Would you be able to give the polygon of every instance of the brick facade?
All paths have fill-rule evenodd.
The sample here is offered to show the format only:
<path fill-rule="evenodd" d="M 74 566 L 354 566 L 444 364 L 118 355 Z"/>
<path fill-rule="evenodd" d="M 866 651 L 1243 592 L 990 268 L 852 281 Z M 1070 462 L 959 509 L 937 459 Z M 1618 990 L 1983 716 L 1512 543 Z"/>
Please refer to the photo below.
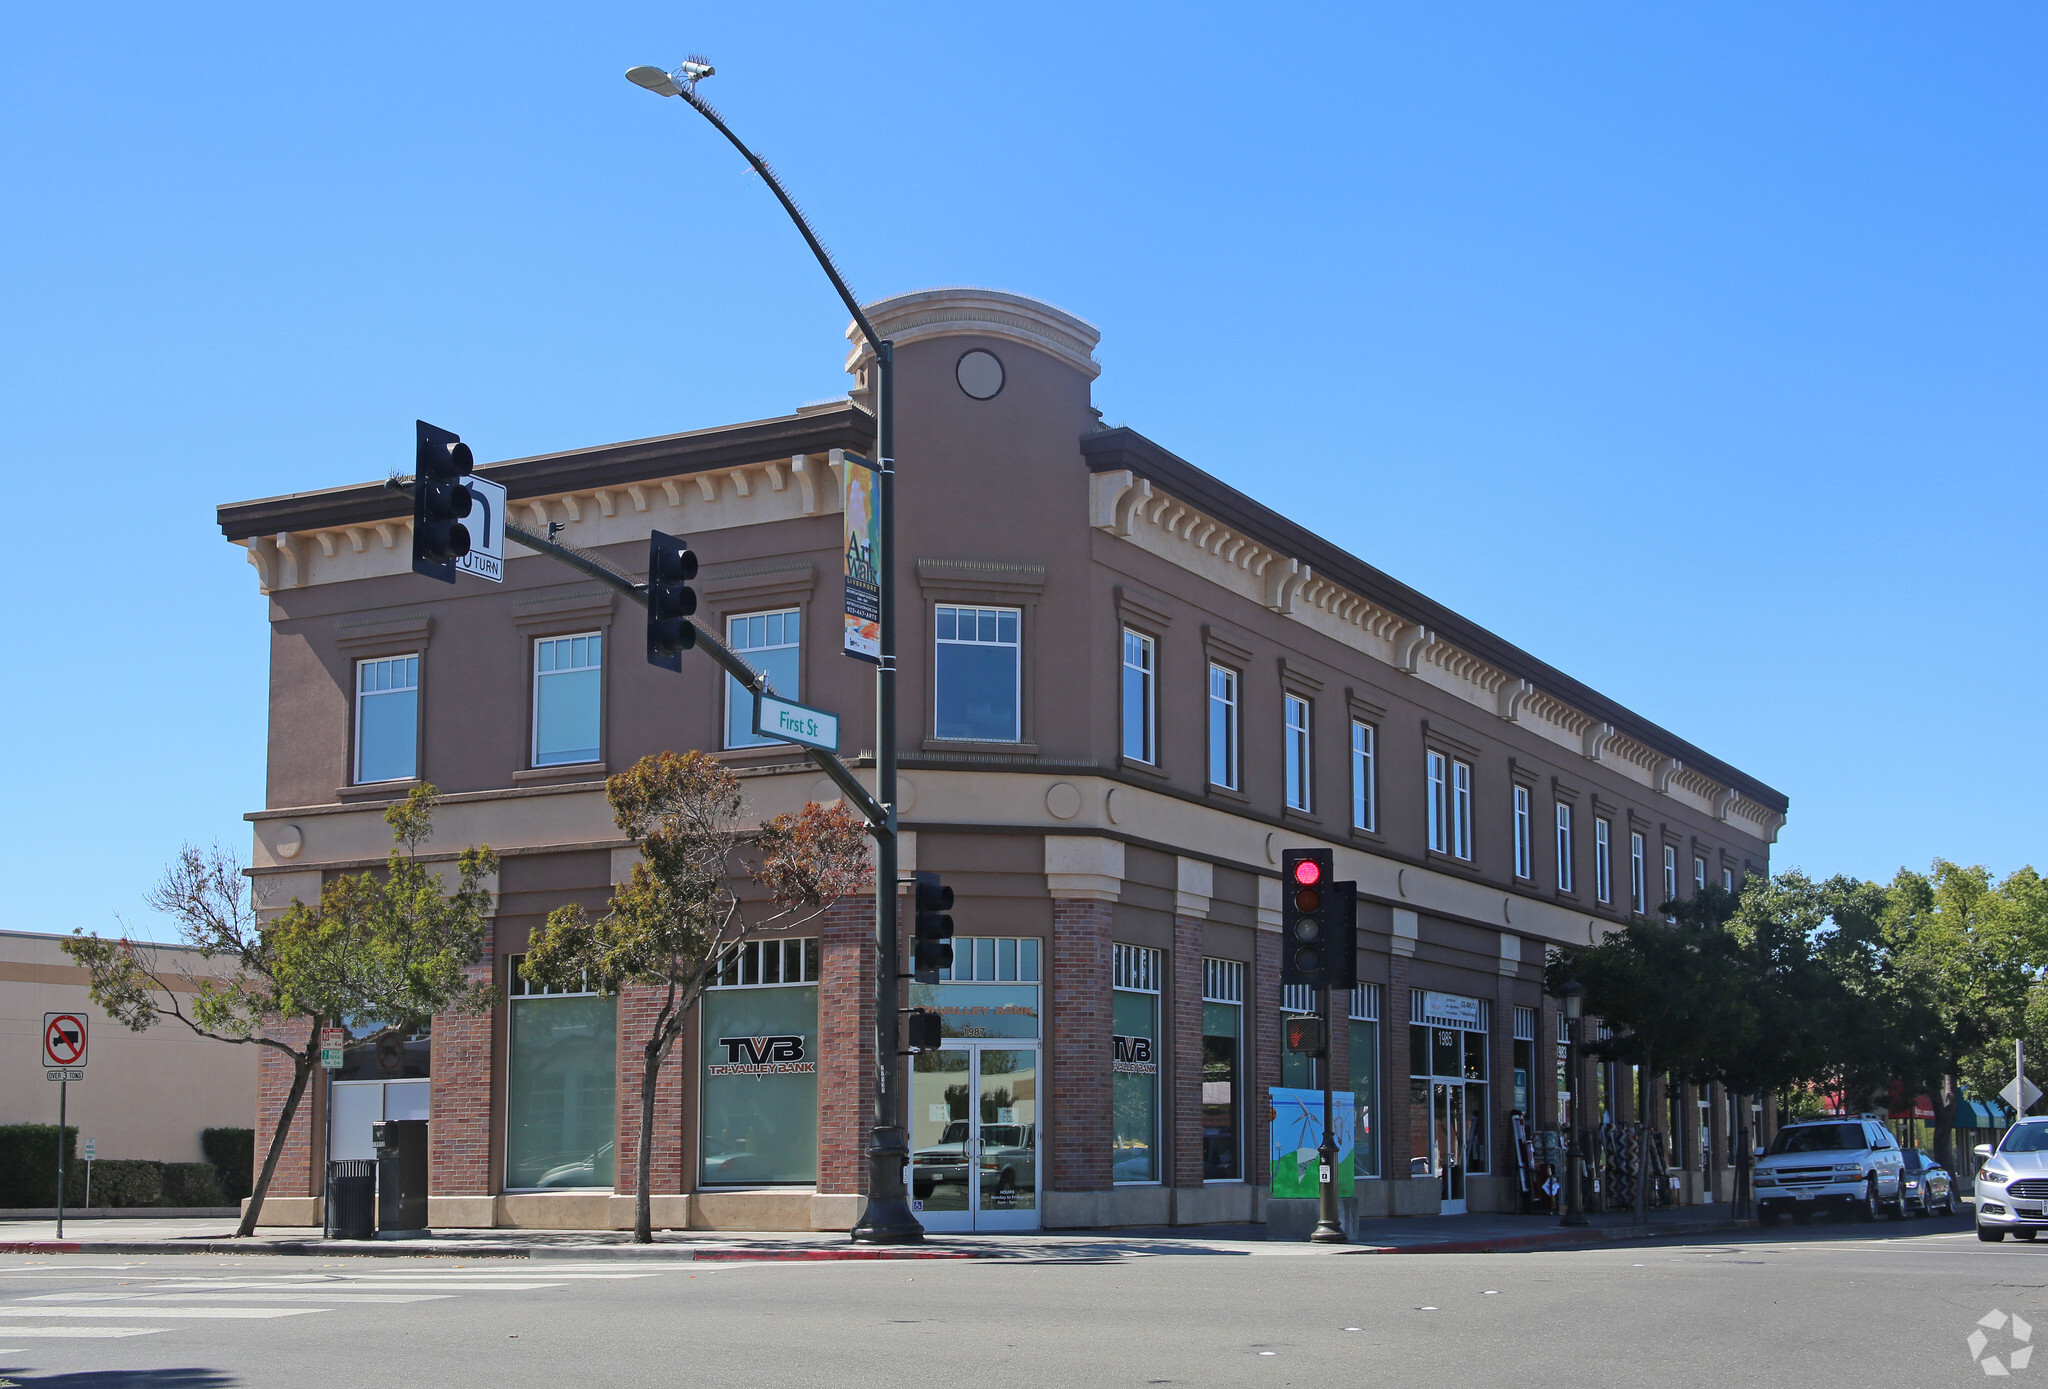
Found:
<path fill-rule="evenodd" d="M 1050 1041 L 1054 1049 L 1048 1110 L 1051 1156 L 1051 1189 L 1066 1192 L 1106 1190 L 1112 1186 L 1112 995 L 1111 902 L 1076 898 L 1053 899 Z"/>
<path fill-rule="evenodd" d="M 639 1144 L 645 1052 L 666 994 L 666 986 L 628 985 L 621 989 L 617 1002 L 616 1157 L 613 1191 L 622 1196 L 638 1192 Z M 678 1038 L 660 1064 L 656 1082 L 649 1189 L 655 1195 L 677 1194 L 685 1190 L 683 1168 L 683 1067 L 688 1063 L 689 1049 L 686 1035 Z"/>
<path fill-rule="evenodd" d="M 1255 1082 L 1245 1108 L 1250 1176 L 1256 1187 L 1268 1188 L 1271 1112 L 1269 1091 L 1281 1082 L 1280 1059 L 1282 1040 L 1279 1011 L 1281 959 L 1281 937 L 1276 931 L 1257 931 L 1249 1014 L 1253 1043 Z"/>
<path fill-rule="evenodd" d="M 1413 1106 L 1410 1097 L 1410 957 L 1396 952 L 1390 960 L 1389 981 L 1381 1007 L 1382 1073 L 1383 1078 L 1381 1170 L 1384 1176 L 1396 1177 L 1408 1172 L 1417 1139 L 1411 1122 Z"/>
<path fill-rule="evenodd" d="M 1166 1030 L 1171 1050 L 1171 1087 L 1167 1097 L 1172 1135 L 1170 1185 L 1177 1187 L 1199 1187 L 1204 1179 L 1202 1099 L 1203 1029 L 1203 960 L 1201 919 L 1176 914 L 1171 955 L 1170 1022 Z"/>
<path fill-rule="evenodd" d="M 284 1145 L 267 1196 L 301 1197 L 322 1195 L 324 1183 L 319 1167 L 317 1139 L 321 1130 L 320 1118 L 325 1108 L 326 1076 L 316 1068 L 302 1097 Z M 256 1170 L 259 1174 L 293 1083 L 294 1065 L 291 1058 L 271 1047 L 261 1045 L 258 1049 L 258 1099 L 255 1134 Z M 299 1049 L 309 1041 L 310 1023 L 303 1019 L 273 1020 L 266 1024 L 264 1034 Z"/>
<path fill-rule="evenodd" d="M 826 1194 L 849 1194 L 866 1192 L 868 1165 L 866 1153 L 873 1124 L 873 1086 L 876 1020 L 874 899 L 866 895 L 842 898 L 814 922 L 820 939 L 818 1192 Z"/>
<path fill-rule="evenodd" d="M 429 1144 L 429 1191 L 432 1196 L 483 1195 L 491 1193 L 492 1078 L 491 1062 L 497 1010 L 502 1006 L 502 991 L 494 990 L 493 1008 L 476 1015 L 441 1014 L 432 1023 Z M 495 925 L 487 931 L 482 960 L 470 969 L 471 978 L 491 979 L 493 973 Z"/>

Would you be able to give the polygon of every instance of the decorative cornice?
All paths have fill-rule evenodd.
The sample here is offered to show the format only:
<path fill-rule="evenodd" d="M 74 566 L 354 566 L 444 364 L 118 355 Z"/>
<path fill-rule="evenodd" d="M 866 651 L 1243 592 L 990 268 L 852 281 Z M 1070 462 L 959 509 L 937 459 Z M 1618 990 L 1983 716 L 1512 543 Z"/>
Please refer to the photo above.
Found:
<path fill-rule="evenodd" d="M 1092 354 L 1102 335 L 1093 325 L 1044 302 L 1008 292 L 987 289 L 958 287 L 923 290 L 892 296 L 863 306 L 876 331 L 899 348 L 925 339 L 949 336 L 991 337 L 1035 348 L 1074 368 L 1091 381 L 1102 371 Z M 849 323 L 845 334 L 852 344 L 844 369 L 858 377 L 872 357 L 872 351 L 856 325 Z"/>

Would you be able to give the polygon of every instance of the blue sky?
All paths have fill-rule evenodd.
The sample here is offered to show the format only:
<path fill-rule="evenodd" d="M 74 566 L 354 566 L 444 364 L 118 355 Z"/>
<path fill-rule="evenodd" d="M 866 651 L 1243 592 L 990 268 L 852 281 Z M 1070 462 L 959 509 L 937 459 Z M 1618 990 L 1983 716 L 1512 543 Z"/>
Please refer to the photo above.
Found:
<path fill-rule="evenodd" d="M 1104 411 L 1791 795 L 1777 865 L 1881 877 L 1942 855 L 2006 870 L 2042 858 L 2042 550 L 2048 10 L 2038 5 L 1504 5 L 471 5 L 11 6 L 0 18 L 0 447 L 14 508 L 0 560 L 19 614 L 4 694 L 14 784 L 0 807 L 13 870 L 5 928 L 149 927 L 140 895 L 183 840 L 248 843 L 241 813 L 262 803 L 265 625 L 252 569 L 217 536 L 216 503 L 371 478 L 408 465 L 415 416 L 458 427 L 487 460 L 770 415 L 842 390 L 843 315 L 758 180 L 688 111 L 626 85 L 624 67 L 704 50 L 720 67 L 707 92 L 798 192 L 864 297 L 961 282 L 1045 297 L 1101 326 Z"/>

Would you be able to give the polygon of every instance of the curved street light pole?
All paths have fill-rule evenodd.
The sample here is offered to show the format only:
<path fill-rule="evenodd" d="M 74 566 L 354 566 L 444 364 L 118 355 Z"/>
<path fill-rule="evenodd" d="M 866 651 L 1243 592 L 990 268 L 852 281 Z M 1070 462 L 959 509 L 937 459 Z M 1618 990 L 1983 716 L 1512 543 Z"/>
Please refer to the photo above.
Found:
<path fill-rule="evenodd" d="M 911 1155 L 891 1077 L 898 1055 L 899 936 L 897 918 L 899 847 L 897 824 L 897 676 L 893 593 L 894 525 L 893 502 L 893 344 L 879 336 L 826 250 L 772 169 L 739 139 L 712 107 L 695 93 L 697 83 L 715 72 L 709 63 L 695 56 L 671 72 L 647 65 L 628 70 L 627 79 L 661 96 L 681 96 L 735 148 L 772 191 L 823 269 L 876 358 L 877 480 L 876 494 L 880 535 L 878 638 L 879 660 L 876 670 L 876 797 L 887 819 L 869 824 L 877 845 L 875 934 L 877 943 L 874 1125 L 867 1157 L 870 1163 L 867 1206 L 851 1234 L 856 1242 L 886 1244 L 921 1242 L 924 1231 L 909 1206 L 904 1177 Z"/>

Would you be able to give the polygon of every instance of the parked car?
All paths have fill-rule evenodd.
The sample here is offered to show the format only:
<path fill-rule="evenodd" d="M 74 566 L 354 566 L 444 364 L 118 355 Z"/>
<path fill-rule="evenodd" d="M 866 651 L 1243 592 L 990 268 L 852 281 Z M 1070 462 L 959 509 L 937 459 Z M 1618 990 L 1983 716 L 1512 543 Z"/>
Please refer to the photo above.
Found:
<path fill-rule="evenodd" d="M 2048 1223 L 2048 1119 L 2023 1119 L 2011 1126 L 1996 1147 L 1980 1144 L 1973 1150 L 1982 1163 L 1975 1178 L 1976 1228 L 1980 1241 L 2001 1242 L 2009 1232 L 2018 1240 L 2032 1241 Z"/>
<path fill-rule="evenodd" d="M 1895 1139 L 1880 1121 L 1864 1118 L 1840 1118 L 1792 1124 L 1780 1129 L 1756 1167 L 1753 1179 L 1759 1222 L 1770 1226 L 1789 1213 L 1796 1223 L 1806 1223 L 1818 1207 L 1842 1210 L 1864 1221 L 1874 1219 L 1881 1210 L 1893 1219 L 1902 1219 L 1906 1204 L 1902 1154 Z"/>
<path fill-rule="evenodd" d="M 1906 1206 L 1924 1216 L 1936 1214 L 1950 1215 L 1954 1213 L 1953 1175 L 1929 1155 L 1918 1149 L 1903 1150 L 1903 1181 Z"/>

